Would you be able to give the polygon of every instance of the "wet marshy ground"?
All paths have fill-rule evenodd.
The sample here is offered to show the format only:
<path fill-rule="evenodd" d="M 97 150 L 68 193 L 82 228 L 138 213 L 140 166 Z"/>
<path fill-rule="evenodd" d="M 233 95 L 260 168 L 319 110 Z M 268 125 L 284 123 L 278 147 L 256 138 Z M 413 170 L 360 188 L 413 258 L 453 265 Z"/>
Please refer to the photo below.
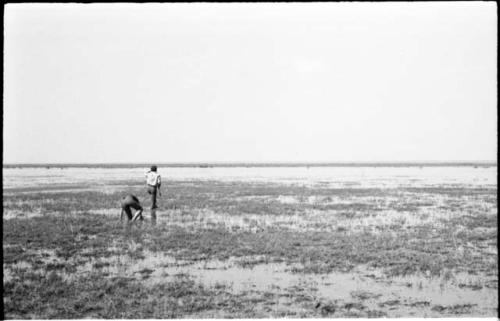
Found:
<path fill-rule="evenodd" d="M 358 266 L 349 271 L 335 271 L 327 273 L 305 273 L 303 264 L 297 263 L 271 262 L 264 256 L 238 258 L 189 261 L 158 253 L 143 250 L 140 257 L 132 257 L 128 255 L 113 255 L 97 259 L 83 260 L 76 258 L 65 260 L 57 257 L 55 252 L 37 252 L 40 261 L 38 266 L 27 261 L 19 261 L 9 266 L 4 277 L 4 282 L 15 282 L 19 271 L 31 271 L 39 274 L 41 278 L 46 277 L 48 270 L 56 271 L 61 278 L 69 283 L 77 281 L 81 277 L 99 274 L 109 279 L 124 278 L 133 279 L 147 287 L 172 283 L 179 279 L 188 279 L 207 288 L 223 288 L 232 295 L 243 297 L 250 295 L 273 298 L 274 309 L 286 311 L 290 303 L 304 305 L 304 311 L 311 310 L 314 303 L 313 314 L 327 314 L 332 317 L 350 314 L 396 317 L 413 316 L 433 317 L 459 315 L 487 315 L 494 314 L 497 300 L 497 277 L 493 275 L 448 272 L 440 276 L 430 276 L 423 274 L 416 274 L 401 276 L 388 276 L 380 269 Z M 63 267 L 72 265 L 76 268 L 66 272 Z M 267 314 L 266 305 L 262 305 L 260 313 Z M 114 252 L 120 252 L 115 247 Z"/>
<path fill-rule="evenodd" d="M 38 186 L 4 186 L 3 239 L 4 261 L 4 301 L 6 318 L 100 318 L 319 317 L 441 317 L 445 316 L 494 317 L 498 311 L 497 219 L 496 166 L 493 170 L 484 168 L 457 170 L 453 176 L 447 168 L 442 177 L 431 176 L 439 170 L 433 168 L 431 173 L 397 169 L 356 183 L 357 174 L 345 175 L 340 182 L 317 180 L 328 176 L 317 173 L 309 177 L 295 173 L 290 177 L 282 174 L 268 178 L 268 171 L 254 178 L 226 176 L 165 181 L 166 188 L 153 224 L 149 210 L 145 210 L 145 220 L 131 226 L 120 223 L 117 201 L 125 193 L 136 193 L 147 208 L 148 199 L 141 182 L 122 180 L 126 173 L 109 174 L 107 183 L 91 184 L 94 176 L 78 171 L 70 182 L 64 169 L 59 181 L 52 177 L 51 188 L 42 184 L 44 175 L 38 172 Z"/>

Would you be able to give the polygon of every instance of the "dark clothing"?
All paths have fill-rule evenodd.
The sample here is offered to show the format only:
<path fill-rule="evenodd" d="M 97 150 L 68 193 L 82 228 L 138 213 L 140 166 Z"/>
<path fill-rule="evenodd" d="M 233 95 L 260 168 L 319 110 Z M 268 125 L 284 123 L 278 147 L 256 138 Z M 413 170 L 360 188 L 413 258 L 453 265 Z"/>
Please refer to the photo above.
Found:
<path fill-rule="evenodd" d="M 136 210 L 141 210 L 143 209 L 139 202 L 139 200 L 133 195 L 128 195 L 124 197 L 123 197 L 121 201 L 121 206 L 123 211 L 126 213 L 129 220 L 132 220 L 133 216 L 131 211 L 131 207 L 132 208 Z"/>
<path fill-rule="evenodd" d="M 147 191 L 151 196 L 152 203 L 151 208 L 152 209 L 156 209 L 157 207 L 156 200 L 157 196 L 158 188 L 157 186 L 148 185 L 147 187 Z"/>

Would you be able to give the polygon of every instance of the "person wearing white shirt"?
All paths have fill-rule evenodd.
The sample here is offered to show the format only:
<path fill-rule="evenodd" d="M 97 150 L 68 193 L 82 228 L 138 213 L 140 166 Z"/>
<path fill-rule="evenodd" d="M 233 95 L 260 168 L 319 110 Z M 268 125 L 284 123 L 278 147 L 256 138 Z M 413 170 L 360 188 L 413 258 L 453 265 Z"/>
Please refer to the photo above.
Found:
<path fill-rule="evenodd" d="M 156 201 L 157 195 L 158 192 L 161 197 L 161 190 L 160 192 L 161 182 L 161 177 L 157 172 L 157 166 L 153 165 L 150 170 L 146 174 L 147 191 L 151 196 L 152 202 L 151 209 L 156 209 L 157 207 Z"/>

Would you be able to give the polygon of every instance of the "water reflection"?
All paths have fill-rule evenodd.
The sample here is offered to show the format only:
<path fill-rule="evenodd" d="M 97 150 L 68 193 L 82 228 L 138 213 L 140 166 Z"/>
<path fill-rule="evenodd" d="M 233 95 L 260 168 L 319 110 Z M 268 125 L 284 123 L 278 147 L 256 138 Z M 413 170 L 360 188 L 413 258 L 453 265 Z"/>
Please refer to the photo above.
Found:
<path fill-rule="evenodd" d="M 156 209 L 151 209 L 151 223 L 152 225 L 156 225 L 157 216 L 156 215 Z"/>

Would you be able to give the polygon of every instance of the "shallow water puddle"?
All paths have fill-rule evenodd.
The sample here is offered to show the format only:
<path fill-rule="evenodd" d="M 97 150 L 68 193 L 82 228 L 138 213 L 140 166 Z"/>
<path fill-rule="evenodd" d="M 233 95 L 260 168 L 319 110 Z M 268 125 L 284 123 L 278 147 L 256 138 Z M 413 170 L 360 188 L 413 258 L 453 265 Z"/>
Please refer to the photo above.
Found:
<path fill-rule="evenodd" d="M 411 314 L 434 316 L 443 315 L 449 307 L 467 306 L 470 315 L 484 315 L 496 313 L 493 309 L 497 306 L 497 288 L 484 286 L 491 280 L 497 280 L 497 276 L 471 275 L 464 273 L 455 274 L 451 279 L 437 278 L 429 278 L 422 275 L 415 275 L 386 278 L 381 270 L 358 267 L 348 273 L 338 272 L 323 274 L 292 273 L 291 270 L 300 264 L 291 265 L 284 263 L 259 263 L 250 268 L 237 265 L 243 260 L 235 258 L 225 261 L 214 260 L 194 262 L 178 260 L 164 254 L 144 251 L 145 259 L 133 260 L 127 256 L 117 256 L 102 260 L 93 261 L 79 267 L 81 273 L 95 271 L 96 262 L 106 262 L 100 270 L 112 276 L 134 277 L 150 285 L 170 281 L 179 276 L 188 276 L 205 286 L 212 287 L 219 285 L 229 286 L 234 293 L 251 292 L 269 292 L 294 295 L 299 289 L 304 291 L 315 300 L 324 300 L 348 303 L 359 302 L 369 310 L 383 309 L 390 316 L 403 316 Z M 252 258 L 258 262 L 262 262 L 260 258 Z"/>
<path fill-rule="evenodd" d="M 271 263 L 259 263 L 266 261 L 263 257 L 233 258 L 225 261 L 215 260 L 190 261 L 178 260 L 171 256 L 143 250 L 144 259 L 134 259 L 127 255 L 117 255 L 104 258 L 92 259 L 83 264 L 78 264 L 76 272 L 70 273 L 60 270 L 56 271 L 65 279 L 70 280 L 87 273 L 101 273 L 109 277 L 132 277 L 150 286 L 171 281 L 179 277 L 188 277 L 208 287 L 227 286 L 234 294 L 261 295 L 268 293 L 279 296 L 299 299 L 305 296 L 313 302 L 334 302 L 337 307 L 345 307 L 349 310 L 358 308 L 367 311 L 382 311 L 389 317 L 416 315 L 420 316 L 467 315 L 471 316 L 492 315 L 496 314 L 498 296 L 497 292 L 498 276 L 472 275 L 465 273 L 457 273 L 445 278 L 430 278 L 423 275 L 413 275 L 387 278 L 380 270 L 358 266 L 350 272 L 335 272 L 324 274 L 293 273 L 294 268 L 300 268 L 301 264 Z M 4 283 L 13 279 L 16 270 L 33 270 L 33 265 L 25 261 L 10 265 L 4 265 Z M 65 262 L 48 252 L 42 255 L 44 262 L 49 263 Z M 246 262 L 256 262 L 253 267 L 241 266 Z M 78 262 L 81 258 L 68 260 Z"/>
<path fill-rule="evenodd" d="M 462 285 L 472 283 L 466 278 L 475 277 L 473 284 L 483 283 L 486 277 L 472 276 L 462 273 L 457 276 L 457 280 L 462 279 L 463 283 L 446 281 L 441 278 L 428 278 L 424 276 L 415 275 L 400 277 L 385 278 L 372 272 L 366 274 L 368 270 L 359 268 L 350 273 L 332 273 L 321 276 L 321 282 L 318 282 L 318 295 L 334 300 L 345 300 L 350 296 L 371 309 L 380 308 L 389 308 L 388 316 L 404 316 L 412 313 L 421 315 L 423 310 L 429 310 L 428 316 L 437 315 L 432 309 L 436 306 L 448 307 L 472 305 L 471 314 L 482 314 L 489 310 L 491 315 L 497 301 L 497 290 L 483 286 L 467 288 Z"/>

